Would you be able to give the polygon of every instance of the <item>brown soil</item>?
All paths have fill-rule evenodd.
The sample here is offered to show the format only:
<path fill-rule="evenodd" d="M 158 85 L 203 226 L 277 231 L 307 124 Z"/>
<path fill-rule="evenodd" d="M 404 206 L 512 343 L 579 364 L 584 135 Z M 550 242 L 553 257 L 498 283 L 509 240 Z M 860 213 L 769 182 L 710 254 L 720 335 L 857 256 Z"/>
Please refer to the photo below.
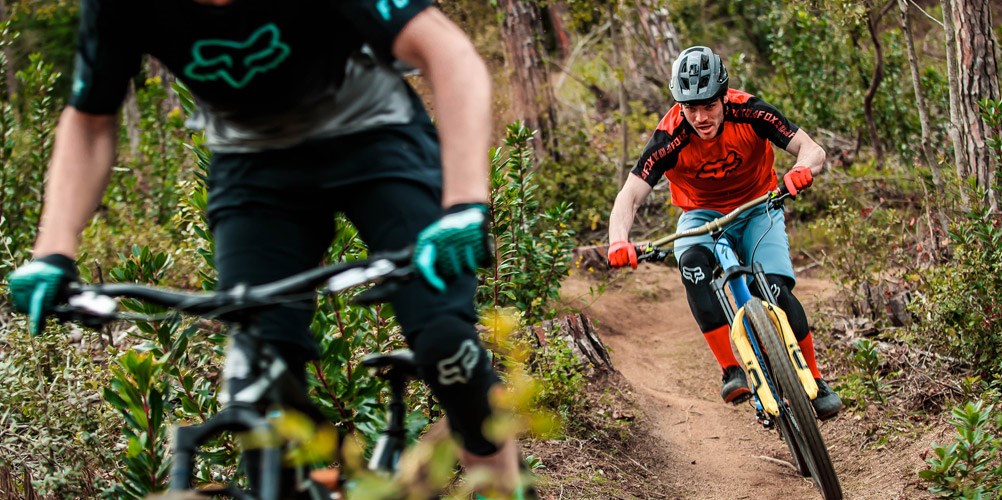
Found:
<path fill-rule="evenodd" d="M 720 372 L 689 311 L 677 270 L 660 266 L 642 266 L 638 271 L 613 273 L 604 292 L 591 292 L 604 282 L 602 277 L 577 272 L 564 282 L 562 295 L 567 306 L 584 311 L 595 322 L 620 374 L 593 381 L 589 389 L 598 411 L 627 420 L 637 417 L 623 428 L 619 441 L 608 435 L 560 442 L 531 442 L 529 451 L 543 460 L 544 498 L 658 498 L 715 499 L 766 498 L 821 498 L 813 483 L 794 472 L 787 449 L 775 431 L 768 431 L 756 422 L 751 404 L 725 405 L 719 397 Z M 923 464 L 921 455 L 932 441 L 946 438 L 942 430 L 893 433 L 878 447 L 872 435 L 886 419 L 873 408 L 857 415 L 847 411 L 834 420 L 820 425 L 847 499 L 930 498 L 914 474 Z M 818 278 L 800 277 L 796 292 L 808 310 L 823 309 L 834 293 L 832 284 Z M 819 359 L 825 372 L 826 334 L 818 331 Z"/>

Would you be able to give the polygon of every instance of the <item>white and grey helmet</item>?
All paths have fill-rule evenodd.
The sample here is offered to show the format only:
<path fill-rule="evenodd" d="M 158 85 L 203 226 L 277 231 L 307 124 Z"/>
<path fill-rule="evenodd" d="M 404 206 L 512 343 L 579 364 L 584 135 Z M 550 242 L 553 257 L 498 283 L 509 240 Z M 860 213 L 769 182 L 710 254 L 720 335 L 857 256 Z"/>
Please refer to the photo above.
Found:
<path fill-rule="evenodd" d="M 669 85 L 674 100 L 679 103 L 689 103 L 706 102 L 722 96 L 726 93 L 728 86 L 728 75 L 720 57 L 709 48 L 704 46 L 694 46 L 684 50 L 673 63 Z"/>

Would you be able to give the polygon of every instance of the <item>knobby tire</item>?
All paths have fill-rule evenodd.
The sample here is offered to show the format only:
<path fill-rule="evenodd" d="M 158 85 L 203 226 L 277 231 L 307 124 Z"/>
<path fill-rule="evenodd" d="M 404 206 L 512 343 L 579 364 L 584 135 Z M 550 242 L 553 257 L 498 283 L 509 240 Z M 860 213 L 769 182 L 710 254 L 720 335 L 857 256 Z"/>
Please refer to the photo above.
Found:
<path fill-rule="evenodd" d="M 822 438 L 812 406 L 795 371 L 783 342 L 763 303 L 757 299 L 746 303 L 745 309 L 753 329 L 766 352 L 768 368 L 780 397 L 781 413 L 789 413 L 792 433 L 798 443 L 811 474 L 826 500 L 841 500 L 843 496 L 839 481 L 835 472 L 826 446 Z"/>
<path fill-rule="evenodd" d="M 804 446 L 803 439 L 799 439 L 793 431 L 793 422 L 788 412 L 783 412 L 776 418 L 779 436 L 786 444 L 793 458 L 793 464 L 802 477 L 811 477 L 811 472 L 807 461 L 803 455 L 802 449 Z"/>

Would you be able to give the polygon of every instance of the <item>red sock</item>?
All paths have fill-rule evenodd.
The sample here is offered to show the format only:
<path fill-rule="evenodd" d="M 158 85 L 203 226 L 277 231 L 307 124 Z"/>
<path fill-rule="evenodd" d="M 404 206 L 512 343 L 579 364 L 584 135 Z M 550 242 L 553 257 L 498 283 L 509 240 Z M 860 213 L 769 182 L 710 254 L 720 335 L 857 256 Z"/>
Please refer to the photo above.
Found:
<path fill-rule="evenodd" d="M 732 366 L 740 366 L 733 353 L 729 337 L 729 325 L 726 324 L 708 332 L 703 332 L 704 336 L 712 352 L 720 365 L 722 369 Z"/>
<path fill-rule="evenodd" d="M 812 334 L 808 332 L 807 336 L 798 342 L 801 351 L 804 357 L 804 359 L 810 370 L 814 378 L 819 379 L 821 378 L 817 366 L 814 344 Z"/>

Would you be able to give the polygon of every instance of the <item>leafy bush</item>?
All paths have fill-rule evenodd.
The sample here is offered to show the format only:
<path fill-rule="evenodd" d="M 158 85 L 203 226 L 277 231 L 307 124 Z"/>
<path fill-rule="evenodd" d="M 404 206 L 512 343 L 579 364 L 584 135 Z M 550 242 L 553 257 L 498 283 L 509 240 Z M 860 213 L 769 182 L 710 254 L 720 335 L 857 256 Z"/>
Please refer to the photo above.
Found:
<path fill-rule="evenodd" d="M 857 372 L 850 374 L 850 378 L 856 379 L 862 387 L 862 396 L 868 400 L 874 400 L 879 403 L 885 403 L 887 386 L 886 377 L 882 372 L 880 355 L 876 343 L 869 339 L 860 339 L 853 344 L 851 363 Z"/>
<path fill-rule="evenodd" d="M 559 297 L 560 280 L 569 270 L 570 252 L 574 245 L 573 233 L 567 226 L 572 211 L 569 203 L 561 202 L 543 211 L 537 192 L 538 188 L 532 166 L 531 131 L 521 123 L 508 126 L 505 143 L 507 150 L 495 149 L 492 154 L 491 171 L 491 212 L 493 223 L 491 228 L 495 241 L 495 256 L 493 266 L 487 273 L 477 292 L 477 304 L 495 309 L 511 306 L 521 311 L 527 324 L 551 317 L 557 312 L 550 302 Z"/>
<path fill-rule="evenodd" d="M 996 498 L 1002 490 L 1002 467 L 999 463 L 999 454 L 1002 443 L 997 434 L 1000 424 L 1000 420 L 992 415 L 993 406 L 984 406 L 982 400 L 953 409 L 951 423 L 956 429 L 953 442 L 945 447 L 932 443 L 934 456 L 926 459 L 929 468 L 918 473 L 921 477 L 931 484 L 928 490 L 945 498 L 960 498 L 967 499 Z"/>
<path fill-rule="evenodd" d="M 65 337 L 72 332 L 64 327 L 51 326 L 47 336 L 28 339 L 26 322 L 18 320 L 8 325 L 0 339 L 0 397 L 0 458 L 0 468 L 8 467 L 20 479 L 26 472 L 33 480 L 33 484 L 10 485 L 21 488 L 25 495 L 32 488 L 42 497 L 93 498 L 107 485 L 101 470 L 113 459 L 119 421 L 108 407 L 101 404 L 99 391 L 110 379 L 105 367 L 108 357 L 97 334 L 74 331 L 72 335 L 79 338 L 78 343 L 68 343 Z"/>
<path fill-rule="evenodd" d="M 574 421 L 573 416 L 576 412 L 581 411 L 585 401 L 583 389 L 586 379 L 581 363 L 565 340 L 559 336 L 552 336 L 549 340 L 548 344 L 537 352 L 528 366 L 540 378 L 540 392 L 537 398 L 537 403 L 544 407 L 553 409 L 563 418 L 565 423 L 573 425 Z"/>
<path fill-rule="evenodd" d="M 902 219 L 898 209 L 874 209 L 858 206 L 846 200 L 842 200 L 828 208 L 828 216 L 814 223 L 824 229 L 828 242 L 828 262 L 834 280 L 840 285 L 847 297 L 852 312 L 858 315 L 867 308 L 866 295 L 868 287 L 879 284 L 891 271 L 896 272 L 904 265 L 901 244 L 904 232 L 901 228 Z"/>
<path fill-rule="evenodd" d="M 60 75 L 37 54 L 31 56 L 29 65 L 16 73 L 21 85 L 19 94 L 0 100 L 0 201 L 0 242 L 11 258 L 0 261 L 0 275 L 5 275 L 29 256 L 41 210 L 43 175 L 51 153 L 54 127 L 60 103 L 54 96 L 54 86 Z M 19 37 L 10 27 L 9 21 L 0 24 L 0 54 Z M 5 82 L 11 67 L 5 56 L 0 56 L 0 82 Z"/>
<path fill-rule="evenodd" d="M 953 222 L 949 235 L 953 249 L 953 260 L 932 268 L 926 273 L 924 285 L 917 292 L 911 309 L 923 322 L 919 327 L 933 343 L 972 363 L 982 376 L 1002 373 L 998 360 L 1002 352 L 1002 264 L 1002 222 L 987 204 L 977 202 L 964 218 Z M 972 200 L 984 200 L 983 196 L 971 196 Z"/>

